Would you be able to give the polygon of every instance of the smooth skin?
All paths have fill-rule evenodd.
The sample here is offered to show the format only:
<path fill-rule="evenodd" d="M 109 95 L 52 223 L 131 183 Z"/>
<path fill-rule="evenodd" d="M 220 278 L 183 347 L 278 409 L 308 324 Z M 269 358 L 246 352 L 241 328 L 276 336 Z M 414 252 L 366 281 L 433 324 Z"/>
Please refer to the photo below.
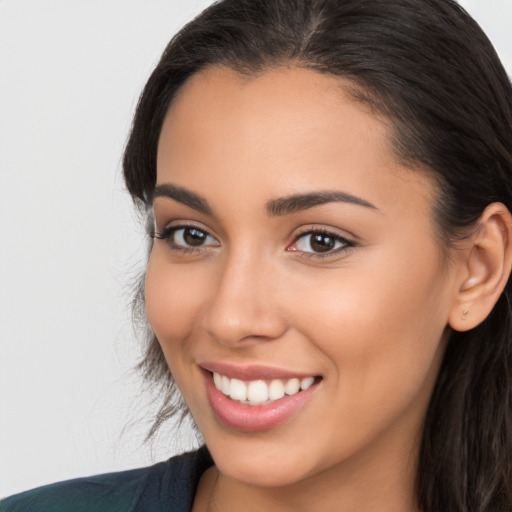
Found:
<path fill-rule="evenodd" d="M 248 79 L 222 67 L 212 67 L 190 78 L 171 105 L 160 136 L 157 164 L 157 184 L 191 192 L 203 200 L 199 207 L 180 197 L 155 197 L 154 210 L 157 237 L 151 253 L 146 280 L 147 314 L 170 368 L 213 457 L 216 465 L 202 476 L 193 511 L 414 512 L 414 478 L 423 421 L 451 329 L 471 329 L 487 316 L 505 286 L 511 263 L 511 216 L 501 203 L 488 206 L 475 233 L 455 249 L 441 248 L 432 214 L 436 190 L 427 172 L 403 168 L 393 156 L 390 125 L 354 101 L 345 91 L 340 79 L 293 67 L 274 68 Z M 209 360 L 241 366 L 264 365 L 322 377 L 312 398 L 286 422 L 259 432 L 241 432 L 224 425 L 214 414 L 207 397 L 201 364 Z M 331 191 L 341 192 L 362 201 L 335 200 L 298 211 L 269 212 L 268 204 L 279 198 Z"/>

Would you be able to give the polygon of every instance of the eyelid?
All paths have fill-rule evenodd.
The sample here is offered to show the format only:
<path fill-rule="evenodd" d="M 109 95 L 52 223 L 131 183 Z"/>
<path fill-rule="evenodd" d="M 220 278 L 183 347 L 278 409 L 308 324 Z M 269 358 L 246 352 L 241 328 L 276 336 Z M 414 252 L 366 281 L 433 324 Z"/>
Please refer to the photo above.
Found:
<path fill-rule="evenodd" d="M 205 226 L 202 222 L 190 219 L 177 217 L 165 216 L 163 215 L 159 218 L 154 215 L 153 227 L 155 234 L 158 230 L 158 225 L 162 226 L 160 232 L 164 231 L 171 228 L 196 228 L 206 232 L 206 233 L 210 233 L 211 229 Z"/>
<path fill-rule="evenodd" d="M 357 246 L 357 242 L 350 236 L 346 236 L 340 233 L 334 228 L 330 228 L 323 226 L 314 226 L 310 225 L 302 229 L 296 234 L 294 235 L 291 243 L 287 247 L 287 251 L 292 252 L 296 252 L 298 256 L 309 259 L 316 259 L 332 257 L 338 257 L 343 253 Z M 296 249 L 289 249 L 294 245 L 302 238 L 308 235 L 312 235 L 315 234 L 321 234 L 332 238 L 336 241 L 341 242 L 344 246 L 324 252 L 304 251 Z"/>
<path fill-rule="evenodd" d="M 295 231 L 290 237 L 293 243 L 299 238 L 308 234 L 317 233 L 328 235 L 332 236 L 338 239 L 342 239 L 355 245 L 357 244 L 357 237 L 351 233 L 341 229 L 320 224 L 309 224 L 302 227 Z"/>
<path fill-rule="evenodd" d="M 152 235 L 153 238 L 165 241 L 173 251 L 178 251 L 184 253 L 198 253 L 208 249 L 210 247 L 216 247 L 220 245 L 220 243 L 216 237 L 210 233 L 210 230 L 202 226 L 199 226 L 190 221 L 175 221 L 176 223 L 169 224 L 159 231 L 155 227 L 155 231 Z M 207 243 L 203 245 L 192 246 L 177 244 L 172 238 L 175 233 L 181 230 L 185 230 L 188 229 L 194 229 L 203 233 L 215 241 L 215 243 Z"/>
<path fill-rule="evenodd" d="M 186 219 L 181 219 L 179 218 L 171 220 L 161 224 L 164 226 L 160 229 L 157 228 L 159 223 L 155 219 L 152 236 L 154 238 L 158 238 L 157 235 L 165 234 L 167 232 L 171 232 L 181 228 L 194 228 L 204 232 L 209 235 L 216 239 L 217 239 L 217 236 L 213 234 L 211 229 L 200 222 L 192 220 Z"/>

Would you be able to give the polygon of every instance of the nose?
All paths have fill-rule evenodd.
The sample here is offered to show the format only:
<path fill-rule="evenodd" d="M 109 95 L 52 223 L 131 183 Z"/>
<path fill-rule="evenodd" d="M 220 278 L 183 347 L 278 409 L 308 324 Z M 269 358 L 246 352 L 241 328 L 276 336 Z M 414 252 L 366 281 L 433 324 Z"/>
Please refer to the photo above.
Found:
<path fill-rule="evenodd" d="M 249 343 L 274 340 L 282 336 L 287 329 L 287 324 L 278 300 L 279 284 L 278 273 L 271 262 L 242 255 L 238 256 L 233 254 L 223 263 L 221 268 L 215 276 L 215 286 L 203 316 L 206 330 L 217 342 L 230 347 L 238 347 L 245 346 Z"/>

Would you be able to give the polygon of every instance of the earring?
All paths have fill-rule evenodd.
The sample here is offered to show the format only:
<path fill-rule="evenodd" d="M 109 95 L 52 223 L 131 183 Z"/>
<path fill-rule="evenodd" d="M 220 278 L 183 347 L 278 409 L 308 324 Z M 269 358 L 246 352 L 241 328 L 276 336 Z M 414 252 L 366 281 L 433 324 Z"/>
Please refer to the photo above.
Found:
<path fill-rule="evenodd" d="M 469 312 L 469 310 L 465 309 L 464 311 L 463 309 L 462 316 L 462 320 L 465 320 Z"/>

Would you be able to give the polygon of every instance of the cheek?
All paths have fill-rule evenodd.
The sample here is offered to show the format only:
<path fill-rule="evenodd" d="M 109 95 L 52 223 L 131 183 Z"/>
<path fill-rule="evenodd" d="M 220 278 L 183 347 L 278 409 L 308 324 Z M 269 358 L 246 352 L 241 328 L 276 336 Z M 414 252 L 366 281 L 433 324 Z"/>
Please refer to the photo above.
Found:
<path fill-rule="evenodd" d="M 346 388 L 348 396 L 360 396 L 364 391 L 382 393 L 401 387 L 402 392 L 414 393 L 430 376 L 437 361 L 440 344 L 447 320 L 447 296 L 443 276 L 432 262 L 440 260 L 438 254 L 432 250 L 423 257 L 413 257 L 407 265 L 397 261 L 396 255 L 388 257 L 384 254 L 376 254 L 368 266 L 334 272 L 320 283 L 303 283 L 303 288 L 308 290 L 308 301 L 301 300 L 298 293 L 290 294 L 288 299 L 294 314 L 295 322 L 306 338 L 312 341 L 330 362 L 339 378 L 339 385 Z"/>
<path fill-rule="evenodd" d="M 311 287 L 308 300 L 309 308 L 305 308 L 296 301 L 295 306 L 302 316 L 302 321 L 295 316 L 304 336 L 313 343 L 325 362 L 327 370 L 324 385 L 329 391 L 329 411 L 346 411 L 344 417 L 336 413 L 332 419 L 339 427 L 320 433 L 334 447 L 341 432 L 345 439 L 353 439 L 355 444 L 362 446 L 378 432 L 382 432 L 398 418 L 404 418 L 404 428 L 416 429 L 423 418 L 437 375 L 443 352 L 442 335 L 444 328 L 443 315 L 435 300 L 441 290 L 431 282 L 432 276 L 414 280 L 412 271 L 398 279 L 390 272 L 376 273 L 368 272 L 365 278 L 350 278 L 346 272 L 343 280 L 326 282 L 320 287 Z M 381 282 L 376 286 L 378 276 Z"/>
<path fill-rule="evenodd" d="M 148 265 L 145 284 L 145 298 L 146 310 L 149 322 L 159 341 L 165 353 L 173 349 L 175 344 L 179 344 L 188 338 L 200 310 L 201 286 L 204 290 L 204 281 L 198 276 L 184 268 L 178 268 L 174 265 L 170 265 L 162 251 L 154 248 L 151 254 Z"/>

